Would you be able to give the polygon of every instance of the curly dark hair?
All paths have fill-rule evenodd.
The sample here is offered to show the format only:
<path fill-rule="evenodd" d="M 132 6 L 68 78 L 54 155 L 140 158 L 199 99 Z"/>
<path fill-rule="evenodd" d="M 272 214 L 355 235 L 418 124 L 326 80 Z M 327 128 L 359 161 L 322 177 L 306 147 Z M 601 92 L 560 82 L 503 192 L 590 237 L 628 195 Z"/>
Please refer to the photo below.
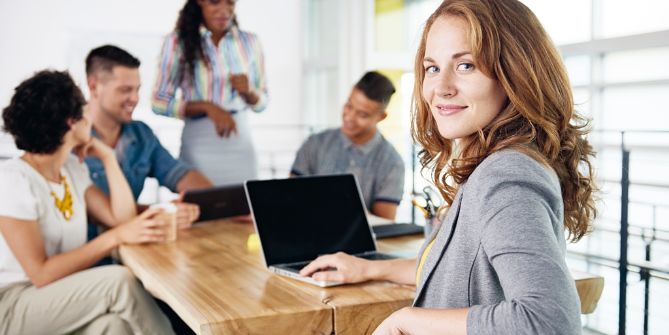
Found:
<path fill-rule="evenodd" d="M 183 53 L 181 76 L 185 74 L 192 75 L 196 61 L 199 59 L 208 65 L 209 63 L 204 54 L 202 47 L 200 32 L 199 31 L 200 25 L 204 24 L 204 20 L 201 7 L 196 0 L 188 0 L 180 12 L 177 21 L 175 29 L 177 33 L 179 43 Z M 233 26 L 239 26 L 236 17 L 232 20 Z"/>
<path fill-rule="evenodd" d="M 8 106 L 3 109 L 2 115 L 4 123 L 4 129 L 14 137 L 17 148 L 32 153 L 47 154 L 54 153 L 63 143 L 64 136 L 70 129 L 69 120 L 80 120 L 83 116 L 83 107 L 85 100 L 82 93 L 67 71 L 58 71 L 44 70 L 37 73 L 17 86 Z"/>

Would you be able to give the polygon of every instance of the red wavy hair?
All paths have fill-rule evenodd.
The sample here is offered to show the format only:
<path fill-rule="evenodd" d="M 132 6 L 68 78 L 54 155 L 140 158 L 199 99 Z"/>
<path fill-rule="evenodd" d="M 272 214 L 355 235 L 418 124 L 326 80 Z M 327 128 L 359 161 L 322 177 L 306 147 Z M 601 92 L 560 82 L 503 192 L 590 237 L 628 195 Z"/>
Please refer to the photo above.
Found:
<path fill-rule="evenodd" d="M 524 152 L 540 162 L 553 168 L 559 178 L 564 206 L 564 224 L 572 241 L 577 241 L 590 231 L 591 222 L 597 214 L 593 194 L 596 190 L 590 158 L 594 156 L 594 150 L 585 137 L 589 131 L 589 122 L 575 111 L 572 93 L 566 70 L 554 45 L 536 17 L 525 5 L 515 0 L 445 0 L 427 20 L 415 59 L 415 79 L 412 115 L 412 136 L 422 147 L 419 156 L 423 169 L 432 170 L 432 179 L 446 201 L 450 206 L 460 184 L 464 183 L 479 164 L 492 153 L 509 148 Z M 489 125 L 460 142 L 461 147 L 456 149 L 453 141 L 440 136 L 428 103 L 423 97 L 424 59 L 427 36 L 435 20 L 443 16 L 462 18 L 468 27 L 472 53 L 477 67 L 486 75 L 498 81 L 508 97 L 507 104 Z"/>

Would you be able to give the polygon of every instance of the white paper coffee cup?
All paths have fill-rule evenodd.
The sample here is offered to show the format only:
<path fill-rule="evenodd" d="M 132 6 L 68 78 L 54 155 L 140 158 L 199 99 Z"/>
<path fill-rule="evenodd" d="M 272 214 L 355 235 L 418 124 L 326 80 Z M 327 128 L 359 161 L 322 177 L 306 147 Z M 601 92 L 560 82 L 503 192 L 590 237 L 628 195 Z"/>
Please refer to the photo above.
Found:
<path fill-rule="evenodd" d="M 177 207 L 172 203 L 158 203 L 150 206 L 150 208 L 157 208 L 162 209 L 162 212 L 158 214 L 153 219 L 162 221 L 165 226 L 166 230 L 166 237 L 165 242 L 172 242 L 176 240 L 177 236 Z"/>

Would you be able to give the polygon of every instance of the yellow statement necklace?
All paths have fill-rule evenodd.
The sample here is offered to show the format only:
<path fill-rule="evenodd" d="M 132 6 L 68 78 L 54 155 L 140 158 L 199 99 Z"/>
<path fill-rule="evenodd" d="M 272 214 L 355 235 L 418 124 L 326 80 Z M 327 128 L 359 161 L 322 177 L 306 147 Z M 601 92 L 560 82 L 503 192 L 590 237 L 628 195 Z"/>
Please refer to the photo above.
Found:
<path fill-rule="evenodd" d="M 46 176 L 42 174 L 39 169 L 39 165 L 30 155 L 25 155 L 23 158 L 28 164 L 32 166 L 35 171 L 44 178 L 50 191 L 50 195 L 54 200 L 54 204 L 61 214 L 66 221 L 69 221 L 73 215 L 73 201 L 71 191 L 66 177 L 62 174 L 60 174 L 60 182 L 63 184 L 64 192 L 62 199 L 58 198 Z"/>
<path fill-rule="evenodd" d="M 73 202 L 70 187 L 65 176 L 61 174 L 60 180 L 63 185 L 64 189 L 64 194 L 62 199 L 59 199 L 55 192 L 51 188 L 51 186 L 47 180 L 47 184 L 49 185 L 50 190 L 50 194 L 54 200 L 54 204 L 63 216 L 65 220 L 69 221 L 73 215 Z"/>

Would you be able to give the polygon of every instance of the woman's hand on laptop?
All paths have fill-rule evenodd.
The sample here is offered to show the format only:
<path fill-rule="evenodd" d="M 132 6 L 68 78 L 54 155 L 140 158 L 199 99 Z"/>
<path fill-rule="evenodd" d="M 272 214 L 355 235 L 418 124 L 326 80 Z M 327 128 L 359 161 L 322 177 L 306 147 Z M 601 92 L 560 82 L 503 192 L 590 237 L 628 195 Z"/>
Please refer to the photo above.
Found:
<path fill-rule="evenodd" d="M 357 283 L 375 279 L 370 276 L 370 271 L 373 267 L 375 262 L 356 257 L 339 251 L 338 253 L 325 255 L 319 257 L 306 266 L 300 271 L 300 275 L 312 278 L 317 281 L 322 281 L 346 283 Z"/>

